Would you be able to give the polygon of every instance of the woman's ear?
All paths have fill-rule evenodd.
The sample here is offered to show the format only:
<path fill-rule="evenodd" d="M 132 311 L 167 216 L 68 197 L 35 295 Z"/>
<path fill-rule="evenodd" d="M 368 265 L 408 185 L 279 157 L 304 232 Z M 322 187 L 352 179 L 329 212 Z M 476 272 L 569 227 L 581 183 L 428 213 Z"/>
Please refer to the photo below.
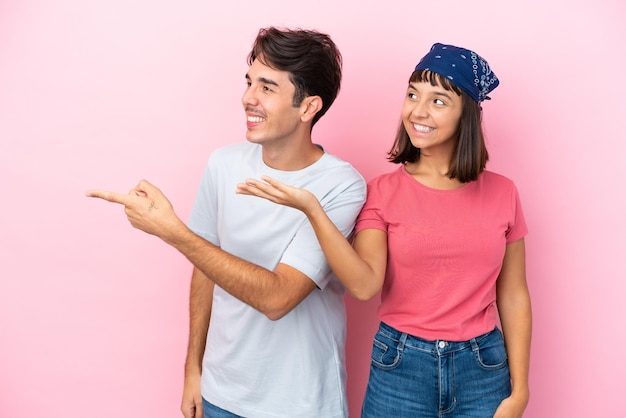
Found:
<path fill-rule="evenodd" d="M 302 100 L 301 107 L 301 118 L 302 122 L 308 122 L 312 120 L 317 113 L 322 109 L 323 103 L 321 96 L 309 96 Z"/>

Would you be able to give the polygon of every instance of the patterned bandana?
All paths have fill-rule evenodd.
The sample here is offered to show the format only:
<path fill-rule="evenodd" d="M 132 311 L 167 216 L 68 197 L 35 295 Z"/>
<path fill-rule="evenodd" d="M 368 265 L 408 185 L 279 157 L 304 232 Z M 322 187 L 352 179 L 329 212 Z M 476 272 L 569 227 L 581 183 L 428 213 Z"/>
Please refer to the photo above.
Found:
<path fill-rule="evenodd" d="M 436 43 L 432 47 L 428 54 L 423 57 L 414 69 L 417 70 L 425 70 L 433 72 L 445 77 L 468 94 L 472 98 L 479 103 L 486 99 L 491 99 L 486 95 L 499 85 L 499 80 L 489 67 L 488 62 L 474 52 L 466 49 L 444 44 Z"/>

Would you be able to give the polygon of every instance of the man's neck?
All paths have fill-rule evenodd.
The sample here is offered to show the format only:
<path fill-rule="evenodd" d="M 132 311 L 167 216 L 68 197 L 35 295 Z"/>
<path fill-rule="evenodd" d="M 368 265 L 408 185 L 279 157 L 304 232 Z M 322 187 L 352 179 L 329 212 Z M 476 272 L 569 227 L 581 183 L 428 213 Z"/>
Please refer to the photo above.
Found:
<path fill-rule="evenodd" d="M 287 147 L 275 147 L 263 146 L 262 153 L 264 163 L 270 167 L 277 170 L 288 171 L 295 171 L 303 169 L 313 164 L 319 160 L 325 152 L 322 149 L 314 144 L 310 141 L 299 144 L 291 144 Z"/>

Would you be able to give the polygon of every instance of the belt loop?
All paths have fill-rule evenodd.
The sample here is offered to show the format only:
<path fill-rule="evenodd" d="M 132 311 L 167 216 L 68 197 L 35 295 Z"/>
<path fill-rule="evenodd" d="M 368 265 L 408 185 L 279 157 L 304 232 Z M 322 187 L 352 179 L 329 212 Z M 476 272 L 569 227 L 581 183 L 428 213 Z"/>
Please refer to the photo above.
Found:
<path fill-rule="evenodd" d="M 403 351 L 408 335 L 407 333 L 402 333 L 399 339 L 398 348 L 399 351 Z"/>
<path fill-rule="evenodd" d="M 472 351 L 474 352 L 478 352 L 479 348 L 476 338 L 473 338 L 469 340 L 469 341 L 472 347 Z"/>

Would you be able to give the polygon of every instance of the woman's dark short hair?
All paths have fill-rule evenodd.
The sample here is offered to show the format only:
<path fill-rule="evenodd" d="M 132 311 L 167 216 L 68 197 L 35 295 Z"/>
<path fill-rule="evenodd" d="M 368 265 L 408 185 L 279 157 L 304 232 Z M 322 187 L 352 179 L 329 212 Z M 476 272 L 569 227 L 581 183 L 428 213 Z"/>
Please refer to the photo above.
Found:
<path fill-rule="evenodd" d="M 273 27 L 260 29 L 248 58 L 249 66 L 256 59 L 260 59 L 263 64 L 278 70 L 289 72 L 291 81 L 295 87 L 293 106 L 299 106 L 304 98 L 310 96 L 320 96 L 323 103 L 321 110 L 314 116 L 312 126 L 324 115 L 334 101 L 339 91 L 342 73 L 342 56 L 334 43 L 328 35 L 312 30 L 292 29 L 280 29 Z"/>
<path fill-rule="evenodd" d="M 453 84 L 446 78 L 432 72 L 423 70 L 415 70 L 411 76 L 408 82 L 428 82 L 434 86 L 439 86 L 462 97 L 463 106 L 458 131 L 459 138 L 450 163 L 448 178 L 457 179 L 464 183 L 476 180 L 485 168 L 488 158 L 481 121 L 482 114 L 480 105 L 463 91 Z M 417 161 L 420 157 L 420 150 L 413 146 L 401 120 L 394 143 L 388 154 L 389 161 L 400 164 Z"/>

